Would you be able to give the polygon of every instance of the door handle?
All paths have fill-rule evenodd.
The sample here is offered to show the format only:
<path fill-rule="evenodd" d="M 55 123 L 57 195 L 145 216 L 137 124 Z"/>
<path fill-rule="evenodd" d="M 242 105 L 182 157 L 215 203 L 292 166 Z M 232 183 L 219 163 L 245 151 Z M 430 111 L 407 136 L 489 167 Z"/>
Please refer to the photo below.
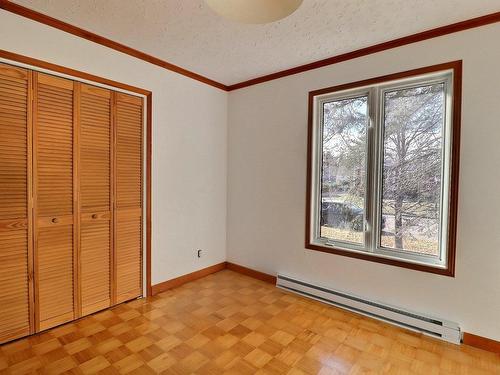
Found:
<path fill-rule="evenodd" d="M 52 223 L 58 223 L 59 221 L 59 219 L 58 218 L 54 218 L 50 221 L 52 221 Z"/>

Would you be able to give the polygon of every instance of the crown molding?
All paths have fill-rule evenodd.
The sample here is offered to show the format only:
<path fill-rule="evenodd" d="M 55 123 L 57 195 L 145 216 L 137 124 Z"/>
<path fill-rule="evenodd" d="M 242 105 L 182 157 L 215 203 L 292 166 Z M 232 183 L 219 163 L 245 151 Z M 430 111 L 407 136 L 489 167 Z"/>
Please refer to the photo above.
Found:
<path fill-rule="evenodd" d="M 331 65 L 368 55 L 430 39 L 494 23 L 500 22 L 500 11 L 482 16 L 424 31 L 352 51 L 288 69 L 265 75 L 231 85 L 226 85 L 153 56 L 65 22 L 6 0 L 0 0 L 0 9 L 7 11 L 55 28 L 137 58 L 163 68 L 225 91 L 232 91 L 289 76 Z"/>
<path fill-rule="evenodd" d="M 70 24 L 12 2 L 8 0 L 0 0 L 0 9 L 7 11 L 32 20 L 55 28 L 68 33 L 96 43 L 145 61 L 163 68 L 209 85 L 225 91 L 227 91 L 226 85 L 168 62 L 130 47 L 76 26 Z"/>
<path fill-rule="evenodd" d="M 364 56 L 430 39 L 490 24 L 500 22 L 500 11 L 483 16 L 439 27 L 418 33 L 381 43 L 353 51 L 299 66 L 255 78 L 242 82 L 228 86 L 228 91 L 231 91 L 296 74 L 358 58 Z"/>

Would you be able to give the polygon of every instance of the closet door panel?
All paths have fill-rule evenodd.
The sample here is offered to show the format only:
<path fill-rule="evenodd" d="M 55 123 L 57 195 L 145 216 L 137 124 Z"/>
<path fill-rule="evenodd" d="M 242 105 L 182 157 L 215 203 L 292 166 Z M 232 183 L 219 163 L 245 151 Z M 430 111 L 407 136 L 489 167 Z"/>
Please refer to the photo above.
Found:
<path fill-rule="evenodd" d="M 73 125 L 74 121 L 73 96 L 73 82 L 66 79 L 35 73 L 36 82 L 35 89 L 34 153 L 35 211 L 36 220 L 35 241 L 35 280 L 37 329 L 42 330 L 75 319 L 75 284 L 74 271 L 75 257 L 74 182 L 74 148 Z"/>
<path fill-rule="evenodd" d="M 110 306 L 111 302 L 111 278 L 112 234 L 112 158 L 111 91 L 87 85 L 81 85 L 80 104 L 80 133 L 79 137 L 80 173 L 80 209 L 81 213 L 80 242 L 80 266 L 82 310 L 83 316 Z"/>
<path fill-rule="evenodd" d="M 0 343 L 30 334 L 31 317 L 30 308 L 32 295 L 30 291 L 31 256 L 30 225 L 30 152 L 30 102 L 29 95 L 31 80 L 27 70 L 0 64 L 0 220 Z"/>
<path fill-rule="evenodd" d="M 73 245 L 73 231 L 72 224 L 67 224 L 72 222 L 72 218 L 59 218 L 63 221 L 60 225 L 49 222 L 43 224 L 39 220 L 38 243 L 38 271 L 39 329 L 42 330 L 55 326 L 74 319 L 73 296 L 73 259 L 72 255 Z"/>
<path fill-rule="evenodd" d="M 142 292 L 142 171 L 142 146 L 143 100 L 139 98 L 123 94 L 117 92 L 116 97 L 116 185 L 115 232 L 116 238 L 115 245 L 116 277 L 116 302 L 122 302 L 140 296 Z"/>
<path fill-rule="evenodd" d="M 80 246 L 81 272 L 82 315 L 87 315 L 110 306 L 111 301 L 110 280 L 110 258 L 111 250 L 110 246 L 111 238 L 111 224 L 109 216 L 106 218 L 96 219 L 90 218 L 86 220 L 82 219 L 80 228 L 80 233 L 81 245 Z"/>
<path fill-rule="evenodd" d="M 142 218 L 139 210 L 124 210 L 117 213 L 116 232 L 116 244 L 117 252 L 116 256 L 117 290 L 117 303 L 129 300 L 138 297 L 142 294 L 142 280 L 141 275 L 142 259 L 141 255 L 142 243 Z"/>
<path fill-rule="evenodd" d="M 3 228 L 0 231 L 0 242 L 2 245 L 0 252 L 0 343 L 30 334 L 30 326 L 28 280 L 28 260 L 27 252 L 28 242 L 26 229 L 10 230 Z"/>

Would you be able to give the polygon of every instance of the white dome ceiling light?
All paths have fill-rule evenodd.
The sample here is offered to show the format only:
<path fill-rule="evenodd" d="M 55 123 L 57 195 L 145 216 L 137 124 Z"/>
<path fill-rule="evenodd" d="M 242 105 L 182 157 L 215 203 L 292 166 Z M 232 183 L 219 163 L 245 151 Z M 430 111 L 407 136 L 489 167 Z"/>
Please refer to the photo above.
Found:
<path fill-rule="evenodd" d="M 304 0 L 205 0 L 209 7 L 221 16 L 234 21 L 250 24 L 261 24 L 273 22 L 284 18 L 295 12 Z"/>

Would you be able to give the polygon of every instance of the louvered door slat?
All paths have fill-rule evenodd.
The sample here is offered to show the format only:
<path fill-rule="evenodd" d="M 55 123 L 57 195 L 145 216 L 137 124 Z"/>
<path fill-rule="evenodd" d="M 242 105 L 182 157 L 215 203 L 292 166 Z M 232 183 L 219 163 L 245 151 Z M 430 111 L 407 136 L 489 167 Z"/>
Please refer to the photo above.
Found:
<path fill-rule="evenodd" d="M 31 247 L 30 236 L 30 180 L 30 126 L 29 122 L 30 114 L 29 92 L 30 88 L 30 75 L 27 70 L 0 64 L 0 220 L 0 343 L 30 334 L 31 319 L 30 310 L 31 299 L 30 288 Z"/>
<path fill-rule="evenodd" d="M 110 306 L 111 302 L 111 261 L 112 239 L 111 204 L 112 184 L 111 180 L 112 164 L 112 153 L 111 144 L 112 138 L 111 115 L 111 91 L 87 85 L 81 85 L 80 104 L 80 133 L 79 137 L 80 173 L 80 207 L 81 213 L 80 256 L 81 304 L 83 316 Z"/>
<path fill-rule="evenodd" d="M 116 240 L 115 244 L 116 274 L 116 301 L 120 302 L 140 296 L 142 292 L 142 178 L 142 142 L 143 104 L 142 99 L 124 94 L 116 94 L 116 169 L 116 187 L 115 228 Z"/>
<path fill-rule="evenodd" d="M 42 330 L 72 320 L 75 316 L 74 284 L 75 238 L 74 217 L 74 176 L 73 172 L 74 164 L 73 149 L 74 145 L 73 130 L 73 81 L 42 74 L 36 74 L 35 97 L 34 143 L 35 203 L 36 228 L 35 233 L 35 289 L 37 293 L 36 306 L 37 329 Z"/>

